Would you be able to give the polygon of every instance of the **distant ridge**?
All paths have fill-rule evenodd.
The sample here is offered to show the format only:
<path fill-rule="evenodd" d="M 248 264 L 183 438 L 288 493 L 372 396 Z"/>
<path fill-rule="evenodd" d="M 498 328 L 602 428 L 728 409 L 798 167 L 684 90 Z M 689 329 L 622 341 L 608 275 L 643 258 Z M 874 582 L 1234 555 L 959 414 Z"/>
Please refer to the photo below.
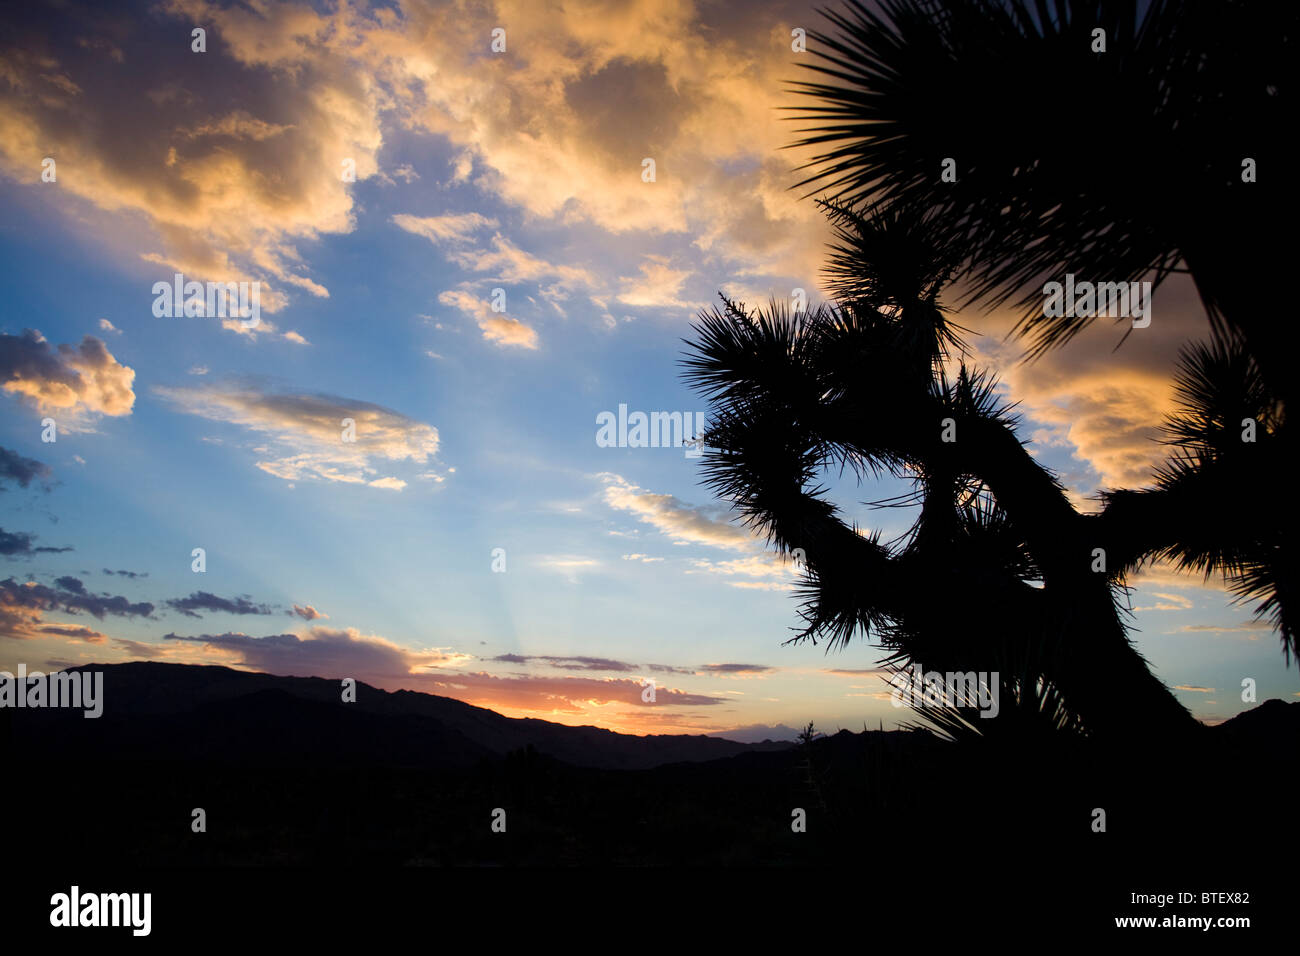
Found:
<path fill-rule="evenodd" d="M 707 735 L 629 735 L 591 726 L 574 727 L 533 718 L 512 718 L 455 699 L 407 690 L 389 692 L 358 681 L 356 703 L 342 703 L 340 680 L 311 677 L 287 677 L 214 666 L 146 661 L 69 668 L 104 672 L 104 714 L 98 719 L 85 719 L 79 710 L 11 710 L 14 742 L 22 747 L 82 744 L 100 759 L 210 760 L 240 764 L 293 763 L 381 764 L 422 767 L 464 767 L 526 748 L 577 767 L 636 770 L 674 763 L 721 759 L 748 752 L 789 749 L 789 742 L 744 743 Z"/>
<path fill-rule="evenodd" d="M 716 737 L 743 743 L 784 742 L 793 742 L 799 739 L 799 730 L 782 724 L 771 725 L 753 724 L 709 735 Z"/>

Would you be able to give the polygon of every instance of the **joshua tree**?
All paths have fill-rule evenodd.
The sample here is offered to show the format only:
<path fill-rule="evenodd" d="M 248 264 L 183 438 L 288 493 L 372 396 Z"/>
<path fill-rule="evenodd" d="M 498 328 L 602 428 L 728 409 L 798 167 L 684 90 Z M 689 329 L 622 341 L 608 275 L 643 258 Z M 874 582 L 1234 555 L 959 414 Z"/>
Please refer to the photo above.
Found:
<path fill-rule="evenodd" d="M 700 318 L 687 378 L 714 403 L 704 463 L 707 483 L 783 551 L 802 548 L 806 557 L 805 629 L 795 638 L 847 642 L 859 629 L 897 652 L 896 661 L 919 662 L 928 670 L 999 671 L 1006 723 L 1048 707 L 1053 719 L 1113 739 L 1139 729 L 1167 734 L 1194 725 L 1188 713 L 1153 675 L 1127 638 L 1118 603 L 1123 570 L 1098 569 L 1096 521 L 1074 509 L 1059 482 L 1030 455 L 1015 433 L 1015 420 L 995 395 L 991 377 L 960 362 L 954 376 L 947 369 L 962 355 L 962 330 L 951 322 L 938 297 L 951 264 L 931 241 L 932 218 L 894 206 L 880 215 L 827 205 L 841 238 L 830 271 L 852 277 L 839 304 L 792 316 L 779 304 L 751 314 L 731 300 Z M 847 525 L 816 483 L 823 469 L 839 465 L 863 474 L 883 472 L 914 479 L 919 515 L 905 540 L 892 547 Z"/>
<path fill-rule="evenodd" d="M 1288 398 L 1296 323 L 1277 321 L 1273 286 L 1247 277 L 1280 275 L 1290 252 L 1276 229 L 1296 208 L 1294 178 L 1284 174 L 1297 61 L 1293 54 L 1300 14 L 1295 5 L 1151 0 L 1139 22 L 1133 0 L 879 0 L 879 14 L 857 0 L 848 0 L 846 13 L 826 12 L 839 35 L 813 34 L 809 51 L 823 61 L 805 65 L 824 79 L 796 85 L 817 104 L 793 109 L 813 125 L 795 145 L 820 148 L 806 180 L 843 201 L 907 199 L 914 207 L 941 210 L 943 227 L 965 255 L 970 297 L 994 304 L 1017 295 L 1025 311 L 1024 329 L 1042 350 L 1066 340 L 1088 322 L 1085 317 L 1044 318 L 1039 293 L 1045 278 L 1069 271 L 1098 279 L 1135 280 L 1154 271 L 1157 281 L 1183 264 L 1190 271 L 1216 328 L 1242 333 L 1273 394 Z"/>
<path fill-rule="evenodd" d="M 1280 404 L 1268 393 L 1258 366 L 1240 341 L 1216 338 L 1184 349 L 1176 382 L 1179 409 L 1166 425 L 1175 454 L 1158 473 L 1155 488 L 1104 492 L 1105 510 L 1091 518 L 1095 538 L 1121 572 L 1158 557 L 1171 559 L 1181 568 L 1205 573 L 1220 572 L 1241 599 L 1256 599 L 1256 617 L 1267 617 L 1280 636 L 1287 663 L 1300 648 L 1294 617 L 1297 599 L 1294 560 L 1286 538 L 1297 526 L 1297 504 L 1293 489 L 1293 456 L 1288 445 Z"/>
<path fill-rule="evenodd" d="M 1091 320 L 1085 316 L 1049 317 L 1042 308 L 1043 282 L 1069 272 L 1110 282 L 1189 271 L 1212 322 L 1212 342 L 1184 351 L 1178 383 L 1183 408 L 1169 424 L 1174 456 L 1149 490 L 1110 492 L 1101 515 L 1077 517 L 1085 538 L 1106 551 L 1113 581 L 1156 556 L 1171 558 L 1185 568 L 1219 573 L 1279 629 L 1287 662 L 1298 643 L 1288 612 L 1297 577 L 1282 534 L 1296 525 L 1296 499 L 1287 486 L 1284 463 L 1295 455 L 1285 422 L 1298 329 L 1275 305 L 1274 284 L 1254 277 L 1285 275 L 1290 250 L 1272 227 L 1296 210 L 1294 177 L 1260 172 L 1285 163 L 1286 102 L 1296 88 L 1294 46 L 1300 10 L 1289 5 L 1151 0 L 1139 21 L 1134 2 L 1095 0 L 882 0 L 873 8 L 848 0 L 846 13 L 826 13 L 837 35 L 812 34 L 820 81 L 796 85 L 817 104 L 797 109 L 810 126 L 796 145 L 819 149 L 803 182 L 831 192 L 830 212 L 845 221 L 861 208 L 879 225 L 907 210 L 924 210 L 924 243 L 949 255 L 929 254 L 931 292 L 946 280 L 964 283 L 964 302 L 996 305 L 1014 297 L 1025 311 L 1018 332 L 1029 336 L 1031 356 L 1064 343 Z M 877 286 L 903 251 L 900 233 L 877 227 L 851 231 L 831 266 L 837 294 L 851 297 L 863 290 L 858 272 L 864 255 L 874 257 Z"/>

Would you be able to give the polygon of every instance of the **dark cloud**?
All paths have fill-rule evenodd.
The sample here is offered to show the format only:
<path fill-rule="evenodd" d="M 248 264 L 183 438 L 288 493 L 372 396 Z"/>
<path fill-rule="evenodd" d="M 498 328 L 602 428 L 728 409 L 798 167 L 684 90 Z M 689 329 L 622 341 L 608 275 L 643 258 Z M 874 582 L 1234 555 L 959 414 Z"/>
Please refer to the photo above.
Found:
<path fill-rule="evenodd" d="M 354 677 L 381 675 L 395 676 L 408 673 L 418 656 L 390 642 L 364 638 L 352 631 L 315 627 L 308 639 L 289 633 L 257 637 L 235 632 L 186 636 L 168 633 L 163 640 L 201 643 L 210 647 L 240 652 L 243 665 L 262 671 L 291 676 Z"/>
<path fill-rule="evenodd" d="M 129 415 L 135 399 L 133 390 L 134 370 L 120 364 L 99 339 L 86 334 L 79 345 L 61 344 L 54 348 L 37 330 L 25 329 L 21 336 L 0 334 L 0 388 L 21 396 L 42 411 L 89 412 L 114 416 Z"/>
<path fill-rule="evenodd" d="M 598 671 L 631 672 L 638 669 L 637 665 L 612 659 L 583 656 L 564 656 L 536 655 L 526 656 L 514 654 L 503 654 L 490 659 L 495 662 L 523 664 L 533 661 L 542 661 L 564 669 L 583 671 Z"/>
<path fill-rule="evenodd" d="M 188 617 L 197 618 L 202 617 L 197 611 L 221 612 L 239 615 L 269 615 L 274 611 L 266 604 L 255 604 L 242 595 L 232 599 L 223 598 L 208 592 L 198 591 L 185 598 L 167 600 L 165 604 Z"/>
<path fill-rule="evenodd" d="M 611 157 L 639 162 L 641 157 L 631 155 L 637 152 L 652 155 L 673 141 L 683 113 L 679 96 L 662 63 L 620 58 L 566 84 L 564 94 L 566 103 L 584 122 L 584 134 L 588 142 Z"/>
<path fill-rule="evenodd" d="M 684 675 L 693 675 L 697 672 L 691 668 L 673 667 L 675 666 L 656 664 L 648 664 L 648 669 L 653 672 L 660 673 L 666 673 Z"/>
<path fill-rule="evenodd" d="M 95 644 L 107 643 L 108 636 L 94 629 L 78 625 L 43 625 L 39 627 L 40 633 L 67 637 Z"/>
<path fill-rule="evenodd" d="M 703 665 L 700 670 L 707 673 L 718 675 L 741 674 L 757 674 L 770 672 L 776 669 L 770 666 L 734 663 L 716 664 Z"/>
<path fill-rule="evenodd" d="M 126 617 L 148 617 L 154 612 L 154 604 L 146 602 L 132 602 L 124 597 L 105 594 L 95 595 L 86 591 L 77 578 L 59 578 L 55 588 L 33 582 L 20 583 L 11 578 L 0 582 L 0 608 L 41 612 L 60 611 L 73 614 L 84 611 L 101 620 L 107 615 Z M 74 587 L 64 587 L 69 583 Z"/>
<path fill-rule="evenodd" d="M 148 573 L 142 572 L 135 572 L 127 570 L 114 570 L 103 568 L 103 573 L 107 575 L 113 575 L 126 577 L 130 579 L 136 579 L 148 577 Z"/>
<path fill-rule="evenodd" d="M 6 482 L 12 482 L 17 486 L 25 489 L 34 481 L 38 481 L 44 490 L 49 491 L 51 487 L 51 469 L 43 463 L 34 459 L 27 458 L 0 445 L 0 491 L 4 490 Z"/>
<path fill-rule="evenodd" d="M 18 532 L 8 532 L 0 527 L 0 556 L 11 557 L 25 557 L 40 553 L 60 553 L 72 551 L 71 547 L 56 548 L 52 547 L 33 547 L 34 542 L 38 536 L 30 533 Z"/>

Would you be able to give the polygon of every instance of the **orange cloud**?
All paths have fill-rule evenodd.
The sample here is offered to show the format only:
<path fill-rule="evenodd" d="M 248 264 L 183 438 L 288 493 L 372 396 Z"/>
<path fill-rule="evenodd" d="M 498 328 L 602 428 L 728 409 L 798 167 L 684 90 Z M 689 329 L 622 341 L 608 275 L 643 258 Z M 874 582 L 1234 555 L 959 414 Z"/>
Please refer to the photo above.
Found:
<path fill-rule="evenodd" d="M 500 345 L 521 347 L 527 349 L 536 349 L 538 345 L 538 336 L 535 329 L 522 322 L 494 313 L 486 300 L 463 289 L 442 292 L 439 297 L 441 304 L 454 306 L 474 319 L 486 339 Z"/>
<path fill-rule="evenodd" d="M 119 363 L 101 340 L 87 334 L 78 346 L 63 344 L 53 348 L 39 331 L 27 329 L 19 337 L 0 333 L 0 388 L 9 393 L 22 396 L 41 414 L 62 413 L 60 424 L 73 429 L 83 429 L 90 418 L 99 415 L 119 417 L 131 414 L 135 398 L 133 387 L 135 371 Z"/>
<path fill-rule="evenodd" d="M 1208 323 L 1190 280 L 1175 275 L 1154 293 L 1151 326 L 1133 330 L 1130 320 L 1098 319 L 1070 342 L 1029 363 L 1022 361 L 1026 342 L 1008 337 L 1016 318 L 1004 309 L 986 317 L 973 310 L 956 316 L 960 323 L 982 334 L 970 342 L 977 361 L 992 367 L 1027 420 L 1025 427 L 1037 446 L 1069 448 L 1080 465 L 1062 476 L 1077 502 L 1103 488 L 1133 488 L 1151 484 L 1156 467 L 1167 458 L 1168 448 L 1160 443 L 1162 419 L 1174 409 L 1173 377 L 1180 346 L 1208 334 Z"/>
<path fill-rule="evenodd" d="M 686 0 L 610 4 L 508 0 L 486 6 L 470 0 L 410 0 L 396 9 L 343 4 L 328 9 L 292 2 L 245 5 L 169 0 L 159 7 L 184 33 L 191 24 L 208 30 L 208 52 L 168 60 L 166 71 L 118 71 L 119 83 L 95 82 L 103 69 L 151 57 L 151 50 L 88 42 L 77 47 L 26 49 L 14 38 L 0 50 L 0 171 L 32 188 L 114 248 L 200 281 L 263 281 L 262 310 L 269 314 L 285 308 L 293 291 L 327 297 L 302 254 L 307 242 L 355 228 L 354 181 L 409 182 L 420 175 L 408 166 L 380 170 L 384 141 L 400 129 L 446 137 L 455 155 L 453 177 L 522 211 L 525 221 L 588 226 L 638 242 L 646 232 L 671 237 L 680 248 L 668 263 L 648 260 L 612 294 L 643 307 L 690 307 L 688 258 L 705 252 L 724 275 L 785 295 L 790 285 L 815 286 L 827 229 L 816 209 L 789 190 L 800 155 L 779 150 L 792 136 L 774 110 L 795 71 L 786 4 L 771 0 L 725 11 Z M 470 268 L 541 282 L 545 278 L 509 239 L 498 237 L 486 252 L 460 252 Z M 496 220 L 461 216 L 397 217 L 399 226 L 438 241 L 458 241 Z M 498 317 L 483 330 L 495 342 L 532 347 L 528 328 Z M 581 264 L 558 262 L 558 291 L 589 281 Z M 57 143 L 58 184 L 39 183 L 50 143 Z M 498 57 L 487 49 L 492 28 L 505 24 L 509 50 Z M 214 71 L 238 77 L 239 100 L 230 101 L 230 84 L 212 84 Z M 655 182 L 641 180 L 645 158 L 656 160 Z"/>

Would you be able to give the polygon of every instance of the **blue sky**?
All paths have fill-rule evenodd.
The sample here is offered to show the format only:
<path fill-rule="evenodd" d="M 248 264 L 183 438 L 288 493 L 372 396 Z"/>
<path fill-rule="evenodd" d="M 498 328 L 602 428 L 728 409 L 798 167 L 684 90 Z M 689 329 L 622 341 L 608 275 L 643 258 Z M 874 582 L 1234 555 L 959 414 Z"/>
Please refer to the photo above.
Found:
<path fill-rule="evenodd" d="M 497 5 L 495 9 L 405 4 L 390 10 L 271 4 L 262 11 L 178 0 L 154 8 L 15 20 L 0 82 L 3 335 L 0 447 L 49 469 L 0 493 L 0 529 L 33 537 L 0 559 L 0 578 L 92 595 L 155 605 L 150 614 L 93 614 L 94 602 L 5 609 L 0 668 L 152 658 L 344 677 L 453 695 L 503 712 L 639 732 L 718 732 L 749 725 L 886 726 L 909 715 L 890 706 L 882 678 L 868 672 L 882 654 L 862 641 L 841 652 L 782 644 L 798 621 L 791 570 L 732 523 L 681 449 L 597 447 L 596 416 L 603 411 L 708 411 L 678 377 L 691 318 L 721 290 L 755 304 L 802 286 L 815 301 L 826 233 L 811 204 L 790 191 L 789 131 L 772 114 L 794 69 L 790 27 L 816 20 L 797 4 Z M 1006 315 L 960 317 L 984 335 L 973 348 L 1000 373 L 1039 455 L 1079 495 L 1148 481 L 1177 345 L 1204 332 L 1204 319 L 1187 285 L 1158 290 L 1151 333 L 1112 352 L 1120 332 L 1102 326 L 1033 366 L 1020 365 Z M 1134 593 L 1138 647 L 1199 717 L 1218 720 L 1241 710 L 1240 679 L 1257 679 L 1260 699 L 1296 694 L 1275 638 L 1219 587 L 1158 570 Z M 256 335 L 222 327 L 220 318 L 155 318 L 151 286 L 181 270 L 190 279 L 261 281 L 267 291 Z M 831 481 L 847 517 L 890 538 L 905 530 L 908 514 L 865 506 L 906 486 Z M 507 23 L 507 53 L 493 57 L 485 39 L 494 23 Z M 333 434 L 348 415 L 359 421 L 357 443 Z M 45 416 L 60 422 L 57 442 L 40 440 Z M 191 29 L 206 27 L 207 52 L 191 51 Z M 40 181 L 44 157 L 57 160 L 57 181 Z M 342 158 L 356 161 L 356 183 L 339 179 Z M 206 549 L 207 571 L 190 570 L 194 547 Z M 643 158 L 656 157 L 657 180 L 642 181 Z M 640 699 L 644 679 L 659 687 L 652 707 Z M 487 306 L 495 288 L 505 290 L 505 312 Z M 494 548 L 505 549 L 506 572 L 492 571 Z"/>

